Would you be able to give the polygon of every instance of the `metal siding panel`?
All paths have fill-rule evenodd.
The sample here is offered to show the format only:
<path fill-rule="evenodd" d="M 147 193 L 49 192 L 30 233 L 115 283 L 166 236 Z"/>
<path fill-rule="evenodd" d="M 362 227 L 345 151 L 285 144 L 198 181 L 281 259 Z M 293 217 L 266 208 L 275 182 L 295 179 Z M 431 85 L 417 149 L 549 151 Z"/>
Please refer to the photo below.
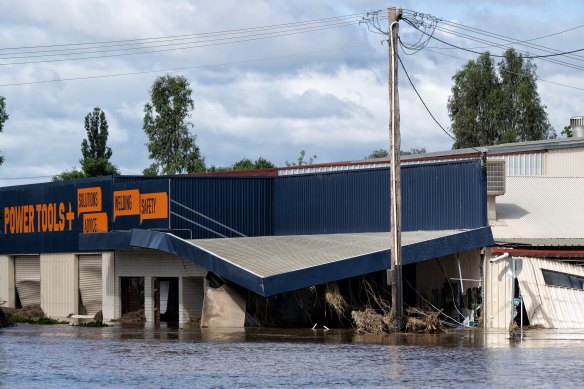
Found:
<path fill-rule="evenodd" d="M 85 308 L 88 315 L 94 315 L 102 309 L 102 259 L 101 255 L 79 255 L 78 262 L 79 289 L 82 303 Z"/>
<path fill-rule="evenodd" d="M 176 201 L 247 236 L 258 236 L 271 235 L 271 215 L 272 203 L 271 198 L 272 178 L 213 177 L 179 178 L 171 178 L 171 198 Z M 229 237 L 237 236 L 236 234 L 186 210 L 174 205 L 171 210 L 195 222 Z M 177 230 L 188 229 L 193 231 L 192 239 L 216 238 L 220 237 L 175 216 L 171 216 L 172 228 Z M 186 239 L 192 237 L 181 235 L 178 230 L 176 234 Z"/>
<path fill-rule="evenodd" d="M 546 285 L 542 274 L 542 269 L 552 270 L 564 273 L 579 275 L 584 277 L 584 271 L 581 267 L 555 260 L 535 258 L 524 258 L 524 271 L 519 274 L 520 286 L 526 302 L 528 314 L 532 311 L 530 319 L 531 324 L 541 323 L 550 328 L 584 328 L 584 313 L 581 309 L 584 305 L 584 290 Z"/>
<path fill-rule="evenodd" d="M 21 304 L 24 307 L 41 304 L 41 289 L 40 284 L 41 280 L 40 267 L 40 256 L 17 256 L 14 258 L 15 280 L 15 284 Z"/>
<path fill-rule="evenodd" d="M 278 176 L 274 182 L 274 235 L 340 233 L 389 231 L 389 168 L 380 168 L 311 175 Z M 412 165 L 402 167 L 402 227 L 403 231 L 428 230 L 441 230 L 457 228 L 476 228 L 486 225 L 486 174 L 478 159 L 452 162 Z"/>
<path fill-rule="evenodd" d="M 34 206 L 34 220 L 32 224 L 34 231 L 25 233 L 0 233 L 0 252 L 7 254 L 29 254 L 75 252 L 79 251 L 78 244 L 78 237 L 83 229 L 83 216 L 78 213 L 78 189 L 100 186 L 102 193 L 102 211 L 111 213 L 112 201 L 111 185 L 112 177 L 97 177 L 71 181 L 53 182 L 0 188 L 0 202 L 3 211 L 5 207 L 20 206 Z M 71 205 L 71 211 L 75 214 L 69 230 L 69 222 L 65 220 L 65 213 L 61 214 L 57 211 L 53 214 L 54 218 L 48 217 L 57 223 L 64 222 L 64 231 L 49 231 L 47 223 L 45 223 L 45 232 L 39 232 L 39 216 L 36 206 L 41 204 L 59 206 L 63 205 L 64 212 L 68 212 Z"/>
<path fill-rule="evenodd" d="M 546 165 L 547 169 L 546 175 L 550 176 L 571 177 L 584 177 L 584 148 L 580 147 L 579 148 L 550 150 L 547 153 Z"/>
<path fill-rule="evenodd" d="M 78 273 L 77 258 L 75 254 L 71 253 L 47 253 L 40 255 L 41 289 L 41 306 L 46 316 L 57 318 L 64 318 L 73 313 L 77 313 L 78 305 Z"/>

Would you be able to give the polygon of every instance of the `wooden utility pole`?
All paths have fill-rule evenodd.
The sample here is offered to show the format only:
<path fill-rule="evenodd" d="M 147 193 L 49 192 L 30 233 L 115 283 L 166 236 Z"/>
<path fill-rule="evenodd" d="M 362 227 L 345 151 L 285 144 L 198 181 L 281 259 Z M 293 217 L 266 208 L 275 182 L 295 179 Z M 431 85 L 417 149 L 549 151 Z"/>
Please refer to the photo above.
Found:
<path fill-rule="evenodd" d="M 398 22 L 402 15 L 402 9 L 388 8 L 389 29 L 388 33 L 389 51 L 389 101 L 390 105 L 389 128 L 390 160 L 391 187 L 390 192 L 390 198 L 391 265 L 392 295 L 392 309 L 395 316 L 398 329 L 402 330 L 403 320 L 403 297 L 402 274 L 401 217 L 401 183 L 400 150 L 401 146 L 400 133 L 400 117 L 398 87 L 398 73 L 397 42 L 399 30 Z"/>

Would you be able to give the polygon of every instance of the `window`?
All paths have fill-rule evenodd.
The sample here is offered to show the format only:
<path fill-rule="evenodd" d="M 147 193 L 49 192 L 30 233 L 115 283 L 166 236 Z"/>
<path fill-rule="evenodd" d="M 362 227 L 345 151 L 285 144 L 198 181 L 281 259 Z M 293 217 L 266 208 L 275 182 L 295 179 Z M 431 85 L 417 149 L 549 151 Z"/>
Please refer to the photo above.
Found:
<path fill-rule="evenodd" d="M 584 289 L 584 277 L 565 273 L 558 272 L 545 269 L 542 269 L 542 272 L 546 285 L 556 286 L 577 289 Z"/>

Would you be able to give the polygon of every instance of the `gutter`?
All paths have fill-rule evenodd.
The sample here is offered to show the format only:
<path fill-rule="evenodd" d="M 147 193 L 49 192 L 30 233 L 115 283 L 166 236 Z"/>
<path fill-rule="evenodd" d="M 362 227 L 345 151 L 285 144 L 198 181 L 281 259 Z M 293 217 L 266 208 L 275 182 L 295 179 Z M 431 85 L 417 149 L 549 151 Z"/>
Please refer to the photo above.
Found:
<path fill-rule="evenodd" d="M 542 250 L 538 249 L 524 249 L 502 248 L 492 248 L 491 250 L 492 254 L 499 254 L 497 255 L 508 253 L 512 256 L 528 256 L 535 257 L 558 258 L 584 258 L 584 250 L 554 250 L 546 249 Z"/>

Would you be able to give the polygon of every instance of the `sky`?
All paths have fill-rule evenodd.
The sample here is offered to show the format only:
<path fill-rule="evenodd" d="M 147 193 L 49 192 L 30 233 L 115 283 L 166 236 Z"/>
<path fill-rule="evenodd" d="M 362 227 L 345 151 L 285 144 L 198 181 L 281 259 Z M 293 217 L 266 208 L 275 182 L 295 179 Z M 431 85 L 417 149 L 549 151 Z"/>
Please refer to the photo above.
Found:
<path fill-rule="evenodd" d="M 0 151 L 6 160 L 0 167 L 0 187 L 50 181 L 51 176 L 79 166 L 81 141 L 86 137 L 83 118 L 97 106 L 105 111 L 109 125 L 109 145 L 113 151 L 112 162 L 125 174 L 139 174 L 150 165 L 142 123 L 144 106 L 149 100 L 149 89 L 156 78 L 165 74 L 182 75 L 190 80 L 195 108 L 188 119 L 207 166 L 227 166 L 246 157 L 253 160 L 263 157 L 280 167 L 296 159 L 302 149 L 318 163 L 364 159 L 373 149 L 388 148 L 388 48 L 383 35 L 358 20 L 368 12 L 382 10 L 379 16 L 385 16 L 387 7 L 395 6 L 438 18 L 435 37 L 461 47 L 499 54 L 508 46 L 536 54 L 583 49 L 582 4 L 577 1 L 406 1 L 399 3 L 359 0 L 341 0 L 333 2 L 291 1 L 218 1 L 92 0 L 2 1 L 0 17 L 0 96 L 5 97 L 9 117 L 0 136 Z M 418 52 L 411 55 L 399 51 L 406 69 L 421 96 L 439 123 L 446 129 L 450 126 L 447 108 L 454 73 L 477 54 L 453 48 L 432 39 Z M 567 56 L 536 60 L 539 92 L 551 124 L 559 135 L 571 116 L 584 115 L 583 52 Z M 423 106 L 400 67 L 399 79 L 402 149 L 424 148 L 428 151 L 451 150 L 453 140 L 438 127 Z M 402 21 L 399 27 L 402 41 L 414 45 L 423 35 Z M 531 48 L 510 42 L 530 40 Z M 387 22 L 380 18 L 380 30 L 387 30 Z M 83 54 L 70 51 L 86 47 Z M 74 44 L 95 43 L 91 47 Z"/>

